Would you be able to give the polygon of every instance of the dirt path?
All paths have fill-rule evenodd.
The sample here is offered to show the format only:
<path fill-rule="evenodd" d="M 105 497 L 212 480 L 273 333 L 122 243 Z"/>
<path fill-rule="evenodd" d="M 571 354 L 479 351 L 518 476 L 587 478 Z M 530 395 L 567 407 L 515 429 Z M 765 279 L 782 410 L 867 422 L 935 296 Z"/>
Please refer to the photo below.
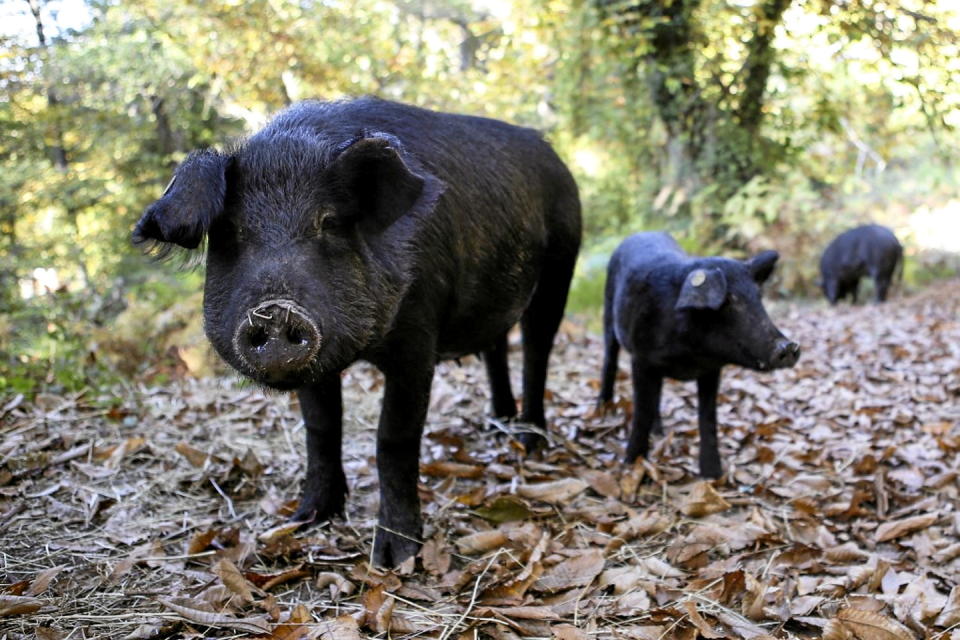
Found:
<path fill-rule="evenodd" d="M 694 385 L 669 383 L 664 394 L 665 437 L 656 442 L 650 464 L 621 469 L 626 401 L 613 416 L 592 416 L 602 346 L 595 337 L 568 326 L 557 347 L 549 385 L 553 448 L 526 463 L 499 428 L 485 424 L 486 386 L 480 363 L 443 364 L 437 377 L 423 451 L 424 550 L 416 566 L 393 574 L 370 570 L 366 563 L 374 531 L 376 484 L 372 453 L 381 379 L 367 368 L 355 367 L 345 376 L 347 427 L 345 464 L 351 491 L 347 519 L 307 532 L 281 526 L 297 495 L 303 464 L 299 420 L 289 400 L 228 381 L 194 381 L 71 398 L 40 396 L 33 405 L 1 397 L 0 446 L 0 638 L 189 637 L 357 638 L 370 636 L 456 638 L 712 638 L 821 637 L 832 639 L 960 638 L 960 513 L 957 500 L 960 450 L 960 281 L 881 307 L 785 307 L 776 320 L 805 350 L 796 369 L 761 375 L 729 368 L 722 383 L 720 444 L 727 476 L 715 485 L 698 482 Z M 619 398 L 630 396 L 626 379 L 617 384 Z M 515 387 L 520 367 L 513 348 Z"/>

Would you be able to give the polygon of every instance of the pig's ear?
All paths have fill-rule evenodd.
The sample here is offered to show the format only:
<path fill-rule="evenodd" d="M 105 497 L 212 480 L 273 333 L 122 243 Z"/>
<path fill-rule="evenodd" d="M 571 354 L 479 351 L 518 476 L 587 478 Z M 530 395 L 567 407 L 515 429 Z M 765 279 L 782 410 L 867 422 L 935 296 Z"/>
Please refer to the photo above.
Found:
<path fill-rule="evenodd" d="M 384 229 L 413 208 L 422 196 L 428 196 L 437 180 L 422 172 L 415 171 L 406 160 L 401 143 L 392 135 L 380 133 L 370 133 L 347 143 L 346 147 L 336 158 L 330 167 L 328 174 L 334 196 L 339 202 L 340 217 L 344 220 L 353 220 L 376 229 Z"/>
<path fill-rule="evenodd" d="M 723 272 L 718 269 L 705 269 L 699 268 L 691 271 L 687 276 L 683 284 L 675 306 L 676 310 L 691 309 L 708 309 L 715 310 L 721 307 L 727 295 L 727 281 Z"/>
<path fill-rule="evenodd" d="M 148 207 L 138 222 L 132 234 L 133 243 L 138 245 L 152 242 L 168 246 L 173 243 L 187 249 L 193 249 L 199 246 L 212 221 L 223 212 L 226 189 L 226 173 L 229 157 L 213 151 L 200 151 L 193 153 L 177 167 L 173 177 L 160 199 Z"/>
<path fill-rule="evenodd" d="M 772 273 L 779 256 L 778 252 L 770 250 L 766 250 L 745 261 L 746 267 L 757 284 L 763 284 L 769 278 Z"/>

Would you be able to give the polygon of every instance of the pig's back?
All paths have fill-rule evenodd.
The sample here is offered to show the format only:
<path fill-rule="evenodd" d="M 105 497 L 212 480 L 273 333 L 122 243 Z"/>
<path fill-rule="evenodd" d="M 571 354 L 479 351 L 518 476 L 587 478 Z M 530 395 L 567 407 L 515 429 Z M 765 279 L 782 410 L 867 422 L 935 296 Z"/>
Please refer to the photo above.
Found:
<path fill-rule="evenodd" d="M 840 234 L 828 245 L 821 258 L 821 270 L 825 273 L 833 273 L 841 277 L 866 274 L 872 267 L 885 266 L 892 268 L 899 259 L 902 252 L 901 245 L 892 231 L 885 226 L 870 224 L 854 228 Z"/>

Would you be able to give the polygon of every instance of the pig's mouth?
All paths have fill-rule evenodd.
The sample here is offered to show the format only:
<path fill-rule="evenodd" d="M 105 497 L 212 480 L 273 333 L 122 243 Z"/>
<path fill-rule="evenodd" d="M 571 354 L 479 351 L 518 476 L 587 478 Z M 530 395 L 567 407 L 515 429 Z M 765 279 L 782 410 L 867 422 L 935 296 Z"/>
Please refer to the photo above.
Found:
<path fill-rule="evenodd" d="M 284 390 L 294 389 L 305 383 L 309 377 L 309 370 L 321 346 L 321 333 L 317 324 L 304 309 L 293 301 L 282 299 L 266 300 L 248 310 L 238 326 L 233 338 L 233 348 L 244 367 L 254 379 L 273 388 Z"/>

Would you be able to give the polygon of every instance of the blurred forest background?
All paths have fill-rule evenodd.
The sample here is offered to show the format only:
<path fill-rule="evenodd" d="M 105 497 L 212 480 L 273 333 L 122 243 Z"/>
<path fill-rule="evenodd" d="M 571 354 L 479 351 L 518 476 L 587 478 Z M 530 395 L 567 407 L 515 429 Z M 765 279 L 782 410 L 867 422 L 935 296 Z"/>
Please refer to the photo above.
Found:
<path fill-rule="evenodd" d="M 542 130 L 571 167 L 581 188 L 587 227 L 583 254 L 571 299 L 572 310 L 598 309 L 606 257 L 624 235 L 641 229 L 668 228 L 691 250 L 736 255 L 771 247 L 784 255 L 771 296 L 814 296 L 818 254 L 832 235 L 856 223 L 875 221 L 892 226 L 907 246 L 906 287 L 956 274 L 960 237 L 960 198 L 956 173 L 960 94 L 960 15 L 953 0 L 167 0 L 3 0 L 0 11 L 0 388 L 16 392 L 77 391 L 98 383 L 207 372 L 209 363 L 199 325 L 202 272 L 152 262 L 130 246 L 129 231 L 144 207 L 160 194 L 177 162 L 194 148 L 227 143 L 259 128 L 272 112 L 296 100 L 370 94 L 433 108 L 496 117 Z"/>

